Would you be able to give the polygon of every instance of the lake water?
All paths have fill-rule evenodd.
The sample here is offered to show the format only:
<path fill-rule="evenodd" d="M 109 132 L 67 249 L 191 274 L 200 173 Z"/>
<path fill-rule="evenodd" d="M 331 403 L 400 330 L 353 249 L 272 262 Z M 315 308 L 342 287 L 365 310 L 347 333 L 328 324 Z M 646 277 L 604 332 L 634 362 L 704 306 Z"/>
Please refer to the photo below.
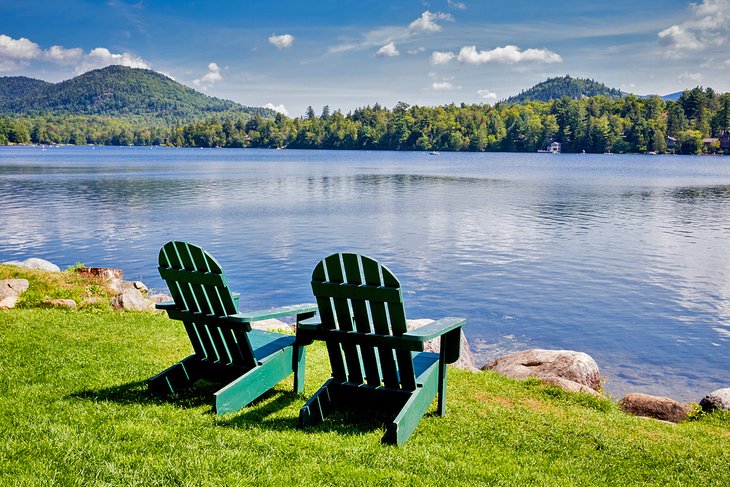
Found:
<path fill-rule="evenodd" d="M 242 292 L 242 307 L 252 309 L 312 300 L 308 282 L 316 261 L 334 251 L 367 253 L 392 269 L 406 290 L 406 308 L 410 318 L 464 316 L 470 321 L 465 330 L 479 364 L 507 352 L 534 347 L 585 351 L 595 358 L 607 379 L 606 390 L 616 397 L 634 391 L 696 401 L 713 389 L 730 386 L 730 157 L 442 153 L 435 157 L 424 153 L 89 147 L 75 148 L 0 147 L 0 262 L 38 256 L 64 267 L 75 264 L 122 268 L 128 280 L 142 280 L 150 287 L 165 290 L 156 270 L 157 251 L 169 239 L 187 240 L 203 246 L 221 261 L 234 288 Z"/>

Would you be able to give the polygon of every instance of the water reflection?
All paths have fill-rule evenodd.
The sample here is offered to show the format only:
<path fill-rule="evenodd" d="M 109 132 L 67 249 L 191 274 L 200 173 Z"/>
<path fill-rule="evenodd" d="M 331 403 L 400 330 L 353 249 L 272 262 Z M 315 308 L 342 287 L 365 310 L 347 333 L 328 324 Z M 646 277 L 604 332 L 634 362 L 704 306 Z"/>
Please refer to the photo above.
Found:
<path fill-rule="evenodd" d="M 311 299 L 308 283 L 312 266 L 330 252 L 347 250 L 369 254 L 387 264 L 407 288 L 409 317 L 468 316 L 467 333 L 482 363 L 500 353 L 531 347 L 582 349 L 595 357 L 608 377 L 607 390 L 616 394 L 633 389 L 687 399 L 729 383 L 730 311 L 730 261 L 725 250 L 730 232 L 730 163 L 705 163 L 703 158 L 553 157 L 495 154 L 445 154 L 435 159 L 421 154 L 272 151 L 200 151 L 165 149 L 56 149 L 41 154 L 29 148 L 0 148 L 0 261 L 38 256 L 64 266 L 76 263 L 122 267 L 128 276 L 162 288 L 155 266 L 157 250 L 170 237 L 201 243 L 225 265 L 231 281 L 252 308 Z"/>

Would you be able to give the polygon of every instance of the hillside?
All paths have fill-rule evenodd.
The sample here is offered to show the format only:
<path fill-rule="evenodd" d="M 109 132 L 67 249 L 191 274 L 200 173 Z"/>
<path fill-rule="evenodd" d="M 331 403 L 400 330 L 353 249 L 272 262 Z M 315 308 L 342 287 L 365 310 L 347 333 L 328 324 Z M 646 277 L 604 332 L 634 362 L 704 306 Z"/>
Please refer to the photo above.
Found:
<path fill-rule="evenodd" d="M 74 78 L 55 84 L 23 77 L 0 77 L 0 114 L 25 115 L 96 115 L 100 116 L 142 118 L 168 123 L 187 122 L 202 119 L 212 115 L 247 114 L 269 117 L 275 115 L 271 110 L 243 106 L 234 102 L 207 96 L 154 71 L 120 66 L 111 66 L 91 71 Z"/>
<path fill-rule="evenodd" d="M 15 77 L 0 77 L 0 106 L 7 102 L 21 98 L 51 85 L 51 83 L 23 76 L 19 76 Z"/>
<path fill-rule="evenodd" d="M 504 101 L 507 103 L 521 103 L 528 100 L 541 101 L 548 101 L 565 97 L 572 99 L 578 99 L 601 95 L 613 99 L 620 98 L 626 94 L 617 89 L 610 88 L 603 84 L 590 79 L 574 78 L 567 75 L 563 77 L 550 78 L 515 96 L 513 96 Z"/>

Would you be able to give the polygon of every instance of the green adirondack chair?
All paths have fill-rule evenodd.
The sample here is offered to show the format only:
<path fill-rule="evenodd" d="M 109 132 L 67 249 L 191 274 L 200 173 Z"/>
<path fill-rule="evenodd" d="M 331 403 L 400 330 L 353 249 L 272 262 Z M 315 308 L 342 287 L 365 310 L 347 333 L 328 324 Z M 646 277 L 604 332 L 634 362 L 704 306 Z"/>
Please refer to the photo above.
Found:
<path fill-rule="evenodd" d="M 387 425 L 382 442 L 400 445 L 407 440 L 434 399 L 438 394 L 438 413 L 443 416 L 446 410 L 445 394 L 447 370 L 445 364 L 457 361 L 460 353 L 461 328 L 466 322 L 461 318 L 445 318 L 408 332 L 400 284 L 392 272 L 369 257 L 348 253 L 332 255 L 319 262 L 313 272 L 311 285 L 319 307 L 319 315 L 300 323 L 297 329 L 298 341 L 308 344 L 315 340 L 323 340 L 326 344 L 333 375 L 300 410 L 299 426 L 303 428 L 320 423 L 329 413 L 342 408 L 369 409 L 395 416 Z M 440 335 L 441 339 L 440 353 L 424 352 L 424 342 Z"/>
<path fill-rule="evenodd" d="M 174 301 L 158 304 L 156 308 L 165 310 L 170 318 L 182 321 L 194 350 L 193 354 L 148 380 L 152 393 L 165 394 L 178 391 L 199 379 L 228 382 L 225 386 L 215 393 L 215 413 L 220 414 L 234 412 L 244 407 L 294 372 L 294 392 L 303 391 L 305 348 L 295 341 L 295 336 L 251 329 L 252 322 L 270 318 L 295 315 L 298 321 L 315 315 L 316 305 L 308 304 L 275 308 L 253 312 L 238 312 L 239 295 L 231 292 L 219 263 L 200 247 L 181 241 L 170 241 L 159 252 L 159 273 L 168 286 Z"/>

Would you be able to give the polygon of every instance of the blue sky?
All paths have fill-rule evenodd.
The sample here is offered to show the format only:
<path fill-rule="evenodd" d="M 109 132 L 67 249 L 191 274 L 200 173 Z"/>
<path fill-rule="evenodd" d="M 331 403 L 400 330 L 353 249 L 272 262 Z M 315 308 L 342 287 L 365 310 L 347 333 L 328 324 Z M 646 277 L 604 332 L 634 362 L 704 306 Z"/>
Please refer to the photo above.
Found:
<path fill-rule="evenodd" d="M 722 92 L 730 91 L 730 0 L 661 0 L 594 2 L 566 0 L 554 2 L 442 0 L 420 1 L 345 0 L 240 2 L 208 1 L 180 1 L 0 0 L 0 77 L 21 75 L 57 82 L 111 63 L 154 69 L 202 92 L 248 105 L 274 107 L 292 116 L 302 115 L 309 104 L 318 112 L 326 105 L 345 111 L 376 103 L 391 107 L 398 101 L 420 105 L 456 103 L 491 103 L 522 91 L 551 76 L 570 75 L 589 78 L 638 94 L 665 94 L 700 85 Z"/>

